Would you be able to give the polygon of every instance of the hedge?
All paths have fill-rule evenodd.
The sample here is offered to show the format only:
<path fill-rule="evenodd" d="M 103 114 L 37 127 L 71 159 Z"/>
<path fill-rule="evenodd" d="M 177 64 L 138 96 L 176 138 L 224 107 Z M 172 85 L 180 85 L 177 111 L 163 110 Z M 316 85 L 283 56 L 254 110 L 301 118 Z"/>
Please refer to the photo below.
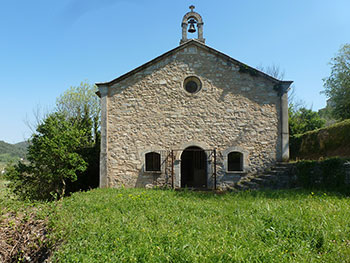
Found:
<path fill-rule="evenodd" d="M 346 170 L 344 164 L 350 160 L 348 159 L 335 157 L 320 161 L 310 160 L 306 160 L 300 161 L 295 164 L 296 170 L 297 184 L 302 187 L 308 189 L 316 189 L 333 190 L 350 193 L 350 186 L 345 184 L 346 180 Z"/>
<path fill-rule="evenodd" d="M 323 128 L 305 133 L 300 135 L 291 136 L 290 141 L 290 151 L 291 159 L 303 159 L 316 160 L 322 158 L 339 156 L 340 157 L 350 157 L 350 119 L 340 122 L 326 128 Z"/>

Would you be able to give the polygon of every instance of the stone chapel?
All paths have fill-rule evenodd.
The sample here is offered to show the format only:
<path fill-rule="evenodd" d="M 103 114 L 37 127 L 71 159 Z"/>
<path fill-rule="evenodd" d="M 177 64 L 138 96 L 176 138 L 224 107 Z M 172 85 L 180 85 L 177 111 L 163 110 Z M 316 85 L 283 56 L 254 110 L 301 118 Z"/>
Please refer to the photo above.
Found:
<path fill-rule="evenodd" d="M 185 14 L 182 21 L 182 35 L 180 45 L 127 73 L 108 82 L 97 83 L 98 89 L 97 93 L 101 100 L 101 144 L 100 167 L 100 187 L 142 187 L 165 186 L 175 188 L 186 188 L 213 189 L 238 182 L 244 175 L 257 173 L 289 158 L 288 125 L 288 99 L 287 94 L 292 81 L 281 81 L 232 58 L 206 45 L 203 36 L 203 19 L 191 6 L 191 11 Z M 197 32 L 197 38 L 189 40 L 188 35 Z"/>

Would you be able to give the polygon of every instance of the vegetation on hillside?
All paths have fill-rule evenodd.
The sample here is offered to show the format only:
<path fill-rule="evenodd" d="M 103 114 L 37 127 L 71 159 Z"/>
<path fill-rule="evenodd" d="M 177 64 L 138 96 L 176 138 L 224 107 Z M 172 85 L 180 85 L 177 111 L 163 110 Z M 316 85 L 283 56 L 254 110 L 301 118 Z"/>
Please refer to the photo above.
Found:
<path fill-rule="evenodd" d="M 43 123 L 38 126 L 37 131 L 32 137 L 32 142 L 28 149 L 28 156 L 29 164 L 20 163 L 12 167 L 8 167 L 5 175 L 6 179 L 10 180 L 9 187 L 18 195 L 23 198 L 38 199 L 49 199 L 64 196 L 66 188 L 67 181 L 77 181 L 77 172 L 84 172 L 87 167 L 87 163 L 79 153 L 85 147 L 91 146 L 88 140 L 87 129 L 81 127 L 81 123 L 66 120 L 64 114 L 54 113 L 45 119 Z"/>
<path fill-rule="evenodd" d="M 50 218 L 52 232 L 52 236 L 61 241 L 60 245 L 53 255 L 53 262 L 64 262 L 279 262 L 347 262 L 350 258 L 350 247 L 348 218 L 350 218 L 349 199 L 324 193 L 314 193 L 299 191 L 247 192 L 224 194 L 207 193 L 184 191 L 180 192 L 170 191 L 135 189 L 98 189 L 84 193 L 77 193 L 63 200 Z"/>
<path fill-rule="evenodd" d="M 73 119 L 77 121 L 84 119 L 89 121 L 91 126 L 91 134 L 95 141 L 99 135 L 100 121 L 100 100 L 96 93 L 97 89 L 96 86 L 91 85 L 85 82 L 81 82 L 79 86 L 73 86 L 68 89 L 56 99 L 56 111 L 67 117 L 65 118 Z"/>
<path fill-rule="evenodd" d="M 52 210 L 50 205 L 56 205 L 53 203 L 42 203 L 25 200 L 26 201 L 19 200 L 11 193 L 7 187 L 7 182 L 0 177 L 0 263 L 25 262 L 44 262 L 44 260 L 48 255 L 49 249 L 51 245 L 48 238 L 48 216 Z"/>
<path fill-rule="evenodd" d="M 332 111 L 332 107 L 329 105 L 328 105 L 324 108 L 322 108 L 318 110 L 318 115 L 319 113 L 320 118 L 324 119 L 326 121 L 325 126 L 326 127 L 330 126 L 336 123 L 337 121 L 333 116 Z"/>
<path fill-rule="evenodd" d="M 318 112 L 313 111 L 304 107 L 297 108 L 293 106 L 293 104 L 292 103 L 289 107 L 289 135 L 292 136 L 299 134 L 302 134 L 306 132 L 315 130 L 321 128 L 325 126 L 326 120 L 320 117 L 318 113 Z"/>
<path fill-rule="evenodd" d="M 303 134 L 298 135 L 291 137 L 290 143 L 291 157 L 294 159 L 316 159 L 334 156 L 346 157 L 350 157 L 350 119 L 348 119 L 325 128 L 307 132 Z"/>
<path fill-rule="evenodd" d="M 95 91 L 95 87 L 83 83 L 78 87 L 73 87 L 65 92 L 57 101 L 57 110 L 41 120 L 31 138 L 31 143 L 28 147 L 28 154 L 27 156 L 29 163 L 24 163 L 20 162 L 13 166 L 6 169 L 5 178 L 10 181 L 9 186 L 17 195 L 23 199 L 54 199 L 63 197 L 68 192 L 79 190 L 84 190 L 98 186 L 99 154 L 99 122 Z"/>
<path fill-rule="evenodd" d="M 350 44 L 344 44 L 340 49 L 337 55 L 330 61 L 331 67 L 331 72 L 328 78 L 324 79 L 324 92 L 329 99 L 329 104 L 331 107 L 331 112 L 334 118 L 342 120 L 350 118 Z"/>
<path fill-rule="evenodd" d="M 303 102 L 297 99 L 296 99 L 294 86 L 292 85 L 288 94 L 289 98 L 289 106 L 288 110 L 289 116 L 289 135 L 293 136 L 297 134 L 301 134 L 306 132 L 324 127 L 326 123 L 326 119 L 317 112 L 311 110 L 305 107 Z M 281 71 L 280 67 L 276 65 L 265 67 L 261 65 L 256 68 L 275 78 L 283 81 L 285 75 L 284 71 Z"/>
<path fill-rule="evenodd" d="M 326 107 L 316 112 L 302 108 L 293 108 L 293 104 L 289 109 L 289 120 L 290 142 L 291 158 L 314 159 L 337 156 L 342 157 L 350 157 L 350 143 L 349 139 L 350 129 L 350 74 L 350 44 L 346 44 L 341 47 L 338 53 L 331 61 L 331 71 L 330 76 L 324 79 L 324 91 L 320 93 L 325 93 L 328 98 Z M 327 128 L 322 127 L 327 126 Z"/>
<path fill-rule="evenodd" d="M 22 158 L 24 159 L 26 158 L 28 142 L 22 142 L 14 144 L 10 144 L 0 140 L 0 163 L 16 162 Z"/>
<path fill-rule="evenodd" d="M 346 176 L 347 171 L 346 170 L 345 164 L 349 162 L 350 158 L 331 157 L 331 158 L 322 159 L 318 160 L 302 160 L 295 163 L 295 167 L 296 169 L 295 173 L 297 180 L 297 184 L 305 189 L 322 189 L 324 190 L 341 192 L 346 194 L 350 194 L 350 190 L 349 185 L 346 184 L 347 181 Z"/>
<path fill-rule="evenodd" d="M 160 190 L 132 189 L 98 189 L 87 192 L 78 192 L 59 201 L 47 203 L 20 201 L 7 197 L 0 187 L 0 234 L 2 238 L 0 242 L 0 259 L 4 254 L 11 256 L 11 260 L 1 262 L 24 262 L 30 257 L 33 262 L 39 257 L 48 256 L 51 249 L 51 262 L 216 262 L 350 262 L 350 225 L 348 224 L 350 199 L 344 196 L 327 192 L 298 190 L 225 193 Z"/>

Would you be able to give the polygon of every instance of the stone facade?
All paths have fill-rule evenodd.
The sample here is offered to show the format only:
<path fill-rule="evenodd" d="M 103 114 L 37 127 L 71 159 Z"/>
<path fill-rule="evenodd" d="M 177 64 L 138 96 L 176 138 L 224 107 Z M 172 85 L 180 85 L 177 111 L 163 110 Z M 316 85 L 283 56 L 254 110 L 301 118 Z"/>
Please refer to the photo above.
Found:
<path fill-rule="evenodd" d="M 102 107 L 101 128 L 101 156 L 100 187 L 141 187 L 166 184 L 181 188 L 181 163 L 183 152 L 187 147 L 194 146 L 205 151 L 207 188 L 214 187 L 214 174 L 218 185 L 238 181 L 243 175 L 263 170 L 280 161 L 288 159 L 288 115 L 287 92 L 290 82 L 277 80 L 227 56 L 195 40 L 189 41 L 134 70 L 110 82 L 98 84 Z M 145 168 L 145 155 L 150 152 L 160 153 L 161 169 L 156 172 L 147 172 Z M 242 171 L 228 171 L 228 156 L 229 152 L 240 152 L 242 157 Z M 190 93 L 184 89 L 184 81 L 189 75 L 199 79 L 202 86 L 198 92 Z M 214 148 L 216 158 L 213 160 Z"/>

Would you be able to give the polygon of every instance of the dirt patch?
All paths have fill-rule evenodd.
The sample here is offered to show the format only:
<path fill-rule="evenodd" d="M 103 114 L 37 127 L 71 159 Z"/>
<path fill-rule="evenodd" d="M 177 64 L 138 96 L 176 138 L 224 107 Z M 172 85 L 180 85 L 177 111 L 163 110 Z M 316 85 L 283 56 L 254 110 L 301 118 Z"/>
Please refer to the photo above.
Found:
<path fill-rule="evenodd" d="M 35 212 L 31 211 L 32 212 L 25 212 L 18 214 L 12 212 L 2 215 L 0 219 L 0 262 L 6 263 L 11 262 L 47 262 L 47 258 L 49 257 L 49 244 L 47 236 L 47 224 L 46 220 L 38 219 Z"/>

